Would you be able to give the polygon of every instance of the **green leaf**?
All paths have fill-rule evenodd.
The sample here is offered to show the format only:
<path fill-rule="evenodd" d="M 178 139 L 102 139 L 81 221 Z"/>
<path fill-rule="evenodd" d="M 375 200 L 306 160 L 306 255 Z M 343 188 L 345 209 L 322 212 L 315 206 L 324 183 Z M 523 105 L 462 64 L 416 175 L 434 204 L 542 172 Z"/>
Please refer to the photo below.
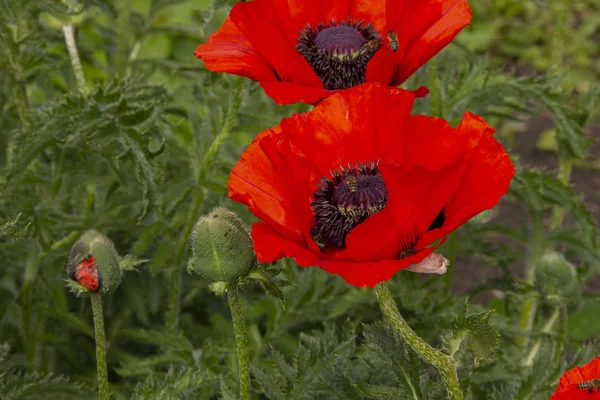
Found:
<path fill-rule="evenodd" d="M 538 171 L 521 167 L 517 171 L 512 181 L 510 189 L 510 193 L 520 199 L 526 201 L 532 211 L 541 213 L 546 209 L 553 205 L 562 207 L 568 211 L 577 221 L 577 227 L 580 231 L 585 244 L 591 251 L 596 252 L 600 251 L 600 244 L 598 240 L 598 232 L 589 212 L 583 203 L 581 197 L 573 192 L 572 188 L 566 185 L 554 176 Z"/>
<path fill-rule="evenodd" d="M 154 373 L 147 377 L 144 381 L 137 384 L 131 397 L 131 400 L 162 400 L 195 398 L 199 395 L 206 395 L 212 380 L 214 380 L 214 376 L 207 371 L 201 369 L 187 368 L 183 367 L 181 368 L 170 368 L 166 374 Z"/>
<path fill-rule="evenodd" d="M 362 386 L 360 390 L 367 395 L 388 398 L 390 383 L 395 383 L 396 392 L 404 398 L 418 398 L 422 397 L 421 378 L 421 360 L 389 326 L 379 323 L 366 326 L 364 330 L 365 346 L 367 351 L 365 360 L 373 371 L 378 371 L 370 385 Z"/>
<path fill-rule="evenodd" d="M 446 338 L 446 342 L 450 355 L 454 356 L 464 342 L 468 349 L 474 356 L 474 363 L 476 367 L 483 361 L 491 359 L 499 342 L 500 334 L 489 322 L 492 311 L 483 312 L 478 314 L 468 315 L 468 304 L 466 301 L 455 322 L 450 336 Z"/>
<path fill-rule="evenodd" d="M 41 398 L 50 400 L 71 399 L 77 399 L 88 398 L 90 393 L 95 390 L 81 383 L 72 382 L 67 378 L 50 374 L 45 375 L 36 373 L 30 374 L 10 373 L 0 373 L 0 392 L 3 400 L 36 400 Z"/>
<path fill-rule="evenodd" d="M 568 316 L 568 334 L 572 340 L 580 342 L 587 339 L 600 336 L 600 319 L 596 317 L 600 314 L 600 301 L 596 300 L 597 301 L 586 301 L 581 309 Z"/>

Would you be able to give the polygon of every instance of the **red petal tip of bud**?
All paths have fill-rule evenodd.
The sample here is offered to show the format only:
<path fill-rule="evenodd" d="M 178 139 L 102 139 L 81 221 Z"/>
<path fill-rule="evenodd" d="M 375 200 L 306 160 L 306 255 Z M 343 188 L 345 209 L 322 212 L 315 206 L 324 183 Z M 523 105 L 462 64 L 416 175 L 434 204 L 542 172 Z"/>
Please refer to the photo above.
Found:
<path fill-rule="evenodd" d="M 87 289 L 93 292 L 97 291 L 99 287 L 98 273 L 94 258 L 90 256 L 90 257 L 78 264 L 76 268 L 75 275 L 75 280 L 81 285 Z"/>

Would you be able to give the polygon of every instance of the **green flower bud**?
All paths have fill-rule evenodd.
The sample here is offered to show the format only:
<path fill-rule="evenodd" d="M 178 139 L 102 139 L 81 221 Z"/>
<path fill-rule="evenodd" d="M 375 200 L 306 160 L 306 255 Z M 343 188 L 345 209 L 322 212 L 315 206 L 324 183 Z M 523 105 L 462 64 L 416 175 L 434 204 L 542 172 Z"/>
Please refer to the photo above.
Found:
<path fill-rule="evenodd" d="M 578 285 L 577 274 L 574 266 L 564 258 L 563 254 L 553 251 L 548 251 L 541 258 L 536 268 L 535 279 L 535 283 L 536 287 L 543 296 L 550 297 L 558 296 L 563 297 L 570 297 L 577 293 L 578 289 Z"/>
<path fill-rule="evenodd" d="M 111 240 L 96 230 L 88 230 L 73 245 L 70 253 L 67 271 L 69 278 L 91 292 L 99 292 L 104 294 L 113 291 L 120 284 L 122 276 L 122 271 L 120 267 L 118 254 Z"/>
<path fill-rule="evenodd" d="M 202 275 L 213 282 L 232 282 L 247 275 L 256 264 L 256 257 L 253 251 L 253 243 L 248 233 L 246 226 L 236 213 L 222 207 L 217 207 L 207 215 L 200 217 L 194 228 L 191 238 L 191 243 L 193 256 L 188 266 L 188 270 L 192 270 Z"/>

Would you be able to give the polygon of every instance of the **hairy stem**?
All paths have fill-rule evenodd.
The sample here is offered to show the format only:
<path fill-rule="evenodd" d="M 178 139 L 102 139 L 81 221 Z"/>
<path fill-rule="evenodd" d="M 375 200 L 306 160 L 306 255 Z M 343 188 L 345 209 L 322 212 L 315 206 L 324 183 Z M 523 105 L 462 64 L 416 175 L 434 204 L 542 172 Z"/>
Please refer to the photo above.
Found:
<path fill-rule="evenodd" d="M 559 180 L 566 185 L 569 183 L 571 175 L 572 167 L 572 160 L 567 157 L 561 156 L 559 162 L 559 166 L 557 175 Z M 564 216 L 564 208 L 557 206 L 553 206 L 551 215 L 550 224 L 550 230 L 554 230 L 561 227 Z"/>
<path fill-rule="evenodd" d="M 129 17 L 131 5 L 131 0 L 123 0 L 117 4 L 120 4 L 118 11 L 118 30 L 116 54 L 116 75 L 123 77 L 125 74 L 128 62 L 127 51 L 127 38 L 129 26 Z"/>
<path fill-rule="evenodd" d="M 542 339 L 538 338 L 532 347 L 529 353 L 523 362 L 523 366 L 532 366 L 533 362 L 539 351 L 542 343 Z M 550 318 L 546 323 L 542 329 L 542 333 L 546 334 L 550 332 L 555 324 L 559 317 L 561 312 L 560 308 L 556 308 Z"/>
<path fill-rule="evenodd" d="M 240 400 L 250 400 L 251 396 L 250 388 L 251 389 L 249 361 L 247 342 L 247 338 L 246 329 L 240 302 L 238 288 L 234 285 L 230 285 L 227 289 L 227 294 L 231 312 L 236 341 L 240 388 Z"/>
<path fill-rule="evenodd" d="M 557 26 L 552 55 L 553 61 L 551 72 L 555 75 L 559 75 L 563 72 L 564 44 L 567 20 L 567 16 L 570 0 L 563 0 L 563 5 L 556 16 Z M 545 244 L 541 216 L 533 215 L 533 244 L 530 261 L 527 273 L 527 281 L 530 285 L 534 283 L 536 266 L 543 253 Z M 533 326 L 537 307 L 537 301 L 533 298 L 527 298 L 524 303 L 521 317 L 520 326 L 522 332 L 521 336 L 517 339 L 517 344 L 523 349 L 527 346 Z M 560 155 L 558 177 L 565 184 L 569 183 L 572 167 L 572 162 L 570 158 Z M 559 206 L 553 206 L 551 215 L 550 230 L 558 229 L 562 224 L 564 213 L 564 209 Z M 527 356 L 524 362 L 528 362 L 529 356 Z"/>
<path fill-rule="evenodd" d="M 538 263 L 543 253 L 545 244 L 542 219 L 542 216 L 532 212 L 533 234 L 533 243 L 530 252 L 530 258 L 526 277 L 526 281 L 532 286 L 535 282 L 535 271 Z M 537 300 L 531 297 L 525 299 L 522 310 L 520 324 L 521 335 L 517 339 L 517 343 L 522 350 L 527 345 L 533 324 L 537 307 Z"/>
<path fill-rule="evenodd" d="M 181 279 L 183 271 L 181 264 L 182 259 L 192 231 L 200 212 L 204 196 L 203 188 L 205 180 L 220 149 L 228 137 L 235 121 L 245 93 L 246 85 L 244 78 L 239 78 L 237 82 L 236 89 L 224 123 L 221 129 L 207 150 L 200 166 L 200 169 L 196 181 L 193 204 L 185 227 L 180 238 L 176 251 L 170 277 L 170 294 L 167 321 L 167 333 L 176 334 L 178 329 L 181 289 Z"/>
<path fill-rule="evenodd" d="M 455 359 L 435 349 L 419 337 L 406 322 L 399 312 L 392 295 L 386 282 L 376 285 L 374 289 L 382 311 L 385 317 L 392 325 L 396 331 L 417 354 L 427 362 L 437 368 L 446 387 L 449 399 L 454 400 L 464 399 L 457 376 Z"/>
<path fill-rule="evenodd" d="M 570 4 L 570 0 L 563 0 L 563 4 L 556 16 L 556 21 L 557 27 L 553 41 L 551 74 L 555 75 L 561 75 L 564 71 L 564 52 L 566 36 L 567 18 Z M 570 180 L 572 167 L 572 160 L 567 156 L 561 155 L 559 158 L 558 178 L 563 184 L 568 184 Z M 562 224 L 564 213 L 564 208 L 557 206 L 553 206 L 551 215 L 550 230 L 558 229 Z"/>
<path fill-rule="evenodd" d="M 88 91 L 87 87 L 77 46 L 74 35 L 74 30 L 72 25 L 69 24 L 62 27 L 71 63 L 74 73 L 79 91 L 84 95 L 87 95 Z"/>
<path fill-rule="evenodd" d="M 25 270 L 23 284 L 21 288 L 22 308 L 22 325 L 25 351 L 27 372 L 30 373 L 34 371 L 36 362 L 35 358 L 37 345 L 36 334 L 32 326 L 33 305 L 31 297 L 32 293 L 32 288 L 36 279 L 40 263 L 40 256 L 37 252 L 33 252 L 29 257 Z"/>
<path fill-rule="evenodd" d="M 102 299 L 101 294 L 91 294 L 91 299 L 95 333 L 96 352 L 97 370 L 97 374 L 99 398 L 101 400 L 108 400 L 109 398 L 108 376 L 107 371 L 105 343 L 105 333 L 103 312 Z"/>
<path fill-rule="evenodd" d="M 23 82 L 16 83 L 15 99 L 17 103 L 18 112 L 22 125 L 26 125 L 28 121 L 29 103 L 26 86 Z"/>

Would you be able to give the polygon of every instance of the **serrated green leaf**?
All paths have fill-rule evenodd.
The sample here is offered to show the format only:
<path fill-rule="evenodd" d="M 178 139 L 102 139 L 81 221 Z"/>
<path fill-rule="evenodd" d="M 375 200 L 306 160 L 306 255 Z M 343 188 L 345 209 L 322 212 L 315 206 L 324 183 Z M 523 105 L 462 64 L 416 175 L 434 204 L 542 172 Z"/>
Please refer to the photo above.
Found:
<path fill-rule="evenodd" d="M 493 355 L 499 341 L 500 334 L 489 322 L 492 311 L 483 312 L 478 314 L 468 315 L 468 303 L 465 302 L 454 324 L 451 335 L 445 339 L 446 341 L 450 355 L 454 356 L 464 342 L 471 353 L 473 353 L 475 366 L 477 367 L 481 361 L 489 360 Z"/>
<path fill-rule="evenodd" d="M 165 374 L 153 374 L 147 377 L 144 381 L 137 384 L 131 397 L 131 400 L 156 400 L 187 399 L 195 395 L 207 395 L 201 398 L 208 398 L 206 391 L 209 389 L 208 383 L 215 378 L 209 372 L 202 369 L 184 368 L 172 368 Z"/>

